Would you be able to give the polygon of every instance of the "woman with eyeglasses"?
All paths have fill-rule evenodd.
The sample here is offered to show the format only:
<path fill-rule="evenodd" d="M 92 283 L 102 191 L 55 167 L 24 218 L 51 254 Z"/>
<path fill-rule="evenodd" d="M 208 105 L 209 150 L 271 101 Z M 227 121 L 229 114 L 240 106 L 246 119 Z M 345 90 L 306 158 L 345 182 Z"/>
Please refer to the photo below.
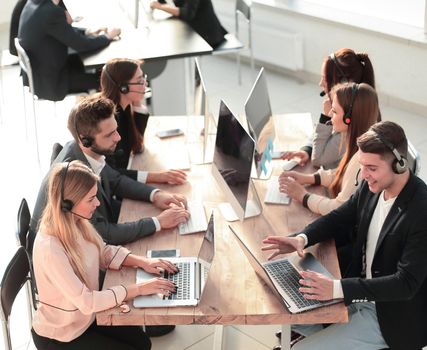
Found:
<path fill-rule="evenodd" d="M 127 169 L 131 154 L 138 154 L 144 151 L 144 133 L 148 122 L 149 114 L 147 109 L 143 102 L 144 97 L 147 85 L 146 77 L 141 68 L 142 62 L 130 59 L 122 58 L 117 58 L 111 60 L 106 63 L 102 70 L 101 77 L 101 92 L 103 96 L 113 101 L 116 107 L 115 115 L 118 126 L 117 129 L 121 137 L 114 154 L 107 156 L 106 160 L 109 165 L 130 177 L 141 182 L 156 183 L 183 184 L 186 180 L 186 173 L 180 170 L 150 171 L 150 172 L 131 170 Z"/>
<path fill-rule="evenodd" d="M 375 80 L 373 67 L 369 56 L 365 53 L 357 53 L 351 49 L 347 48 L 343 48 L 331 54 L 324 59 L 321 70 L 321 78 L 319 85 L 322 89 L 321 96 L 324 96 L 322 112 L 316 126 L 312 140 L 298 151 L 294 151 L 286 152 L 281 159 L 289 160 L 295 158 L 299 160 L 299 165 L 304 166 L 311 159 L 312 164 L 317 167 L 322 167 L 328 169 L 332 169 L 337 167 L 345 152 L 345 148 L 340 147 L 341 137 L 340 133 L 334 133 L 330 115 L 332 100 L 331 91 L 334 86 L 339 83 L 349 83 L 351 82 L 368 84 L 375 89 Z"/>
<path fill-rule="evenodd" d="M 101 326 L 96 324 L 95 313 L 117 307 L 123 312 L 128 312 L 131 307 L 125 303 L 140 295 L 161 294 L 168 296 L 176 290 L 176 286 L 169 280 L 159 277 L 155 277 L 138 284 L 112 286 L 101 291 L 99 287 L 99 277 L 100 269 L 120 270 L 123 266 L 140 268 L 157 276 L 163 270 L 173 273 L 179 271 L 171 262 L 161 259 L 151 259 L 135 255 L 124 247 L 106 245 L 89 220 L 100 203 L 96 196 L 99 179 L 88 166 L 79 161 L 55 164 L 49 175 L 48 200 L 40 222 L 40 227 L 34 243 L 33 256 L 33 263 L 38 292 L 39 304 L 33 320 L 32 336 L 36 349 L 69 350 L 115 349 L 128 350 L 150 350 L 151 342 L 140 326 Z"/>

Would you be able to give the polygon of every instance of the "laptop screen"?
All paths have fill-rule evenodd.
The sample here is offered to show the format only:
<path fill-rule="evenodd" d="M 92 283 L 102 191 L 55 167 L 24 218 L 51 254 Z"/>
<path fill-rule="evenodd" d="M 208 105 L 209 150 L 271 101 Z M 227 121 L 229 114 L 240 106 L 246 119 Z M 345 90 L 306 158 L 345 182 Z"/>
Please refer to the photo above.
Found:
<path fill-rule="evenodd" d="M 199 252 L 198 259 L 201 259 L 210 264 L 212 263 L 214 256 L 215 251 L 214 242 L 214 213 L 212 212 L 209 220 L 207 229 Z"/>

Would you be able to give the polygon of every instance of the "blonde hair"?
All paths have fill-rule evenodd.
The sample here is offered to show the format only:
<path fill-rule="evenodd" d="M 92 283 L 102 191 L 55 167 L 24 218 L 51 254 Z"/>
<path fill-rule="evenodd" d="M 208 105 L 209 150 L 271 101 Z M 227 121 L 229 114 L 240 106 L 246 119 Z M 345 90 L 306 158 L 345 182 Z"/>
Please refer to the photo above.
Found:
<path fill-rule="evenodd" d="M 100 178 L 87 166 L 80 161 L 73 161 L 69 163 L 60 163 L 55 165 L 51 171 L 49 177 L 47 206 L 46 204 L 40 223 L 40 228 L 45 233 L 57 237 L 63 246 L 72 267 L 74 271 L 81 281 L 87 285 L 89 284 L 89 280 L 86 269 L 83 262 L 83 254 L 77 238 L 81 237 L 85 240 L 94 244 L 101 254 L 103 243 L 101 238 L 91 223 L 87 220 L 76 219 L 76 217 L 71 211 L 62 209 L 62 204 L 65 199 L 75 204 L 79 203 L 84 197 L 95 185 Z"/>

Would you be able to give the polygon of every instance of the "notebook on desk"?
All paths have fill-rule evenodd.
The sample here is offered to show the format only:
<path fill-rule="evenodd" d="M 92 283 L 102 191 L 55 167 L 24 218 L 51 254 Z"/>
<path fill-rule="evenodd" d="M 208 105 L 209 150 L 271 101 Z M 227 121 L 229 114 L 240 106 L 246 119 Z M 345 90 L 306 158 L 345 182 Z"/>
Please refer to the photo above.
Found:
<path fill-rule="evenodd" d="M 303 270 L 309 270 L 318 272 L 328 276 L 334 278 L 318 260 L 310 253 L 306 253 L 304 258 L 300 258 L 295 255 L 288 258 L 276 259 L 276 260 L 260 263 L 247 246 L 240 238 L 233 228 L 229 226 L 237 241 L 256 273 L 271 289 L 278 297 L 285 307 L 292 313 L 298 313 L 341 302 L 341 300 L 322 301 L 305 299 L 299 289 L 301 286 L 299 282 L 301 278 L 298 271 Z"/>
<path fill-rule="evenodd" d="M 186 306 L 193 306 L 198 304 L 203 294 L 209 272 L 214 256 L 215 251 L 214 234 L 215 226 L 213 213 L 212 211 L 204 238 L 199 252 L 198 257 L 191 257 L 169 258 L 167 260 L 173 263 L 179 268 L 179 272 L 175 274 L 171 274 L 165 273 L 163 277 L 173 281 L 177 286 L 177 292 L 172 294 L 168 297 L 163 298 L 163 295 L 156 294 L 147 296 L 139 296 L 134 299 L 134 306 L 138 308 L 143 307 L 163 307 Z M 148 273 L 141 269 L 137 269 L 136 284 L 158 276 L 156 276 Z"/>

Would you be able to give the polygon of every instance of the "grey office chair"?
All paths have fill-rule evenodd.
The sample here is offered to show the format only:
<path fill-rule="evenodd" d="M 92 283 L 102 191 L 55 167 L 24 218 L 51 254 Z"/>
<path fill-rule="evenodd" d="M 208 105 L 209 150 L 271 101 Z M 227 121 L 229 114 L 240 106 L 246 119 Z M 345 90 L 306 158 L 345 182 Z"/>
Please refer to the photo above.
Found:
<path fill-rule="evenodd" d="M 10 330 L 10 323 L 9 323 L 12 307 L 17 295 L 23 286 L 29 279 L 30 265 L 27 253 L 24 247 L 20 246 L 4 272 L 0 287 L 0 305 L 1 303 L 0 313 L 2 324 L 5 348 L 7 350 L 12 350 Z"/>
<path fill-rule="evenodd" d="M 408 164 L 410 168 L 415 175 L 419 175 L 418 174 L 420 170 L 420 156 L 418 152 L 410 141 L 408 139 Z"/>
<path fill-rule="evenodd" d="M 23 198 L 19 207 L 18 211 L 17 220 L 17 224 L 16 237 L 18 246 L 23 247 L 28 253 L 27 246 L 28 248 L 27 237 L 30 228 L 31 214 L 27 202 L 25 198 Z M 36 290 L 35 285 L 33 279 L 30 279 L 26 285 L 27 303 L 29 322 L 31 328 L 32 321 L 33 311 L 36 310 Z M 31 262 L 30 267 L 31 272 L 30 276 L 33 276 Z"/>
<path fill-rule="evenodd" d="M 29 91 L 32 97 L 32 103 L 34 123 L 35 131 L 36 147 L 39 166 L 40 166 L 39 144 L 38 140 L 37 123 L 36 116 L 35 101 L 36 97 L 34 93 L 34 84 L 32 70 L 30 60 L 26 52 L 21 45 L 18 38 L 14 38 L 15 45 L 18 55 L 19 64 L 22 70 L 26 75 L 28 79 L 29 87 Z M 26 126 L 27 128 L 26 109 L 25 104 L 25 100 L 24 79 L 23 81 L 24 103 L 25 118 Z M 22 75 L 23 80 L 25 75 Z"/>
<path fill-rule="evenodd" d="M 239 86 L 241 83 L 241 68 L 240 51 L 244 48 L 244 44 L 240 41 L 239 22 L 239 18 L 241 15 L 247 23 L 248 31 L 248 48 L 250 52 L 250 56 L 251 68 L 254 72 L 254 62 L 252 46 L 252 35 L 251 16 L 251 12 L 252 0 L 236 0 L 235 5 L 235 35 L 228 33 L 225 37 L 226 40 L 213 51 L 213 55 L 226 54 L 236 52 L 236 58 L 238 69 L 238 78 Z"/>

